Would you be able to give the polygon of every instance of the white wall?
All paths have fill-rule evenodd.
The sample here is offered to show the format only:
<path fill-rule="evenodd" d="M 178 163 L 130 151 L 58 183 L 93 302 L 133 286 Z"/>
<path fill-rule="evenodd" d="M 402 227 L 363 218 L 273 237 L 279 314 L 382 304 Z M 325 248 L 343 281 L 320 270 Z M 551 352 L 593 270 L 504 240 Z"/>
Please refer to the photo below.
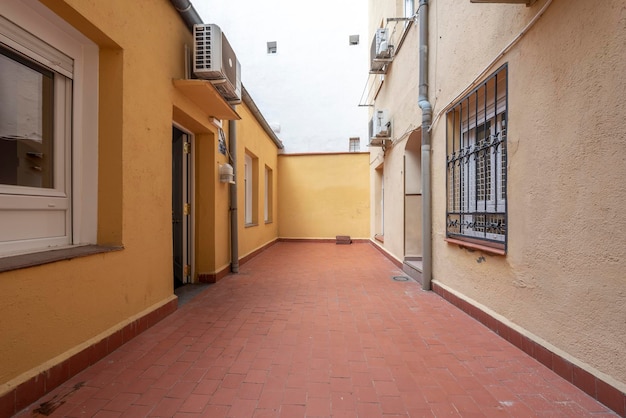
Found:
<path fill-rule="evenodd" d="M 349 137 L 361 137 L 361 151 L 367 151 L 367 128 L 368 108 L 357 106 L 367 79 L 370 40 L 367 34 L 367 0 L 321 0 L 305 4 L 287 0 L 243 0 L 235 2 L 226 2 L 219 0 L 194 0 L 194 7 L 206 23 L 215 23 L 221 28 L 238 56 L 242 69 L 242 82 L 269 123 L 281 125 L 277 135 L 285 144 L 285 153 L 318 152 L 348 152 Z M 268 41 L 277 41 L 277 54 L 267 54 Z M 349 35 L 360 35 L 360 45 L 349 46 Z"/>

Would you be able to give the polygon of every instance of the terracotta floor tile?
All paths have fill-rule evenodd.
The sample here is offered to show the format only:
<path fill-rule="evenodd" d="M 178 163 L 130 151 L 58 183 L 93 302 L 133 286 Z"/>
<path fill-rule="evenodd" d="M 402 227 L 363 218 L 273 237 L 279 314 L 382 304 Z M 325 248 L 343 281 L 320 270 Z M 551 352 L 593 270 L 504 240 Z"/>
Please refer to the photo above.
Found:
<path fill-rule="evenodd" d="M 306 410 L 305 406 L 301 405 L 283 405 L 280 410 L 279 417 L 284 418 L 297 418 L 306 416 Z"/>
<path fill-rule="evenodd" d="M 187 397 L 182 405 L 179 410 L 180 412 L 197 413 L 201 413 L 204 409 L 210 402 L 211 398 L 211 395 L 192 394 Z"/>
<path fill-rule="evenodd" d="M 140 397 L 140 395 L 135 393 L 120 393 L 104 406 L 104 410 L 113 411 L 123 412 L 136 402 Z"/>
<path fill-rule="evenodd" d="M 51 392 L 17 415 L 26 418 L 40 404 L 77 383 L 85 382 L 52 416 L 143 416 L 264 417 L 331 416 L 335 418 L 355 417 L 504 416 L 609 417 L 615 414 L 507 341 L 433 292 L 423 292 L 415 281 L 397 282 L 390 277 L 404 274 L 370 244 L 278 243 L 241 266 L 239 275 L 230 275 L 209 287 L 172 314 L 65 383 L 58 392 Z M 569 371 L 559 365 L 561 373 Z"/>

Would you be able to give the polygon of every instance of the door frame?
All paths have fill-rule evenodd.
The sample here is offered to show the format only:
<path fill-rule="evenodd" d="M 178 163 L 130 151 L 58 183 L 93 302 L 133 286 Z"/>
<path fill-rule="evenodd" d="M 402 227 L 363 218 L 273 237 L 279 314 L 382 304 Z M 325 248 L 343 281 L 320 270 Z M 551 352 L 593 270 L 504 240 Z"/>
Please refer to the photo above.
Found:
<path fill-rule="evenodd" d="M 195 166 L 194 162 L 195 148 L 195 137 L 193 133 L 180 124 L 173 122 L 172 127 L 183 133 L 186 137 L 187 141 L 190 145 L 190 151 L 186 159 L 183 152 L 183 189 L 182 193 L 183 205 L 187 202 L 190 206 L 189 215 L 183 217 L 183 258 L 189 266 L 189 275 L 185 276 L 182 284 L 187 284 L 194 283 L 195 273 L 195 212 L 194 208 L 195 196 Z M 174 185 L 172 181 L 172 194 Z"/>

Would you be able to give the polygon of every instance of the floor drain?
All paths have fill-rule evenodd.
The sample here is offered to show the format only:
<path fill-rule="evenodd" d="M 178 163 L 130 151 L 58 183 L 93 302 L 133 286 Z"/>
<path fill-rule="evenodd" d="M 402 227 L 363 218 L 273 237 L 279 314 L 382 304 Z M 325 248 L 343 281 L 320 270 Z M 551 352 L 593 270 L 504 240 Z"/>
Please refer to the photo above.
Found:
<path fill-rule="evenodd" d="M 391 278 L 395 281 L 409 281 L 409 277 L 405 276 L 394 276 Z"/>

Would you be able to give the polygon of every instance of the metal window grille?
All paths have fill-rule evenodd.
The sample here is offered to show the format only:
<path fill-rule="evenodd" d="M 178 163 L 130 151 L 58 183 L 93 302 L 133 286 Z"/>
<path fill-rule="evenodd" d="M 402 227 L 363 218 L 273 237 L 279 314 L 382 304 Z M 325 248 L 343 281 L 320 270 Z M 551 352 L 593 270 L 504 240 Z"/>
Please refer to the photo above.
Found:
<path fill-rule="evenodd" d="M 506 180 L 507 154 L 506 140 L 507 136 L 507 65 L 498 70 L 468 95 L 457 103 L 447 114 L 447 225 L 446 236 L 471 241 L 475 240 L 500 248 L 506 248 L 507 230 Z"/>

